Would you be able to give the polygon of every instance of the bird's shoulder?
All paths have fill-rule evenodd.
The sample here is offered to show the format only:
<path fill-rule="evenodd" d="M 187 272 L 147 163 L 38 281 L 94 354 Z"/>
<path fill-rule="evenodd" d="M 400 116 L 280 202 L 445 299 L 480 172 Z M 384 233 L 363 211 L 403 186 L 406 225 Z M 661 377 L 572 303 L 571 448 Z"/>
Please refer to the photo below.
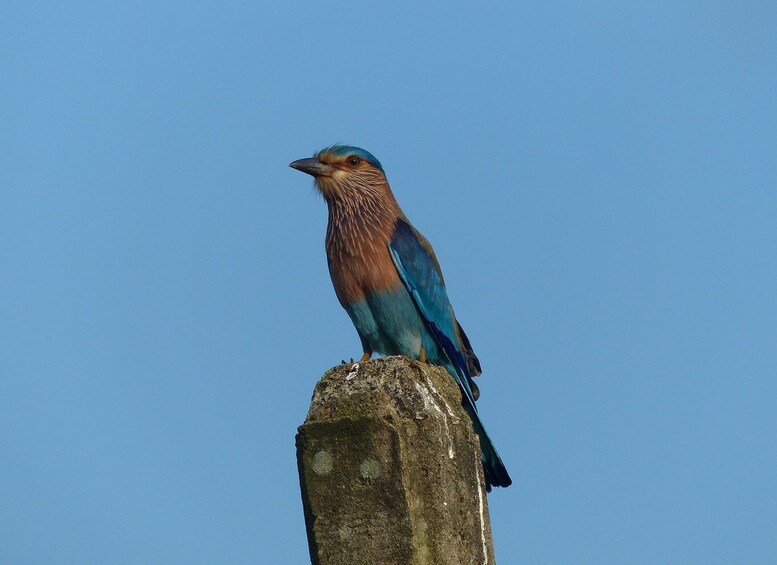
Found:
<path fill-rule="evenodd" d="M 391 241 L 392 245 L 399 246 L 403 240 L 412 246 L 414 239 L 419 244 L 423 254 L 429 259 L 443 285 L 445 285 L 444 278 L 441 267 L 433 248 L 429 241 L 409 220 L 406 216 L 402 215 L 396 220 Z"/>

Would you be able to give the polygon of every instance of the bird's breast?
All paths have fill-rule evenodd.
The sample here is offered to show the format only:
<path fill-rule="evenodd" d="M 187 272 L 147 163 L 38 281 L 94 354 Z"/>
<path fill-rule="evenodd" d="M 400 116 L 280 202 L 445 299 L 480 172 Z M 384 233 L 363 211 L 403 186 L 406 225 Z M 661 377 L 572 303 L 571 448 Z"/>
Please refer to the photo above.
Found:
<path fill-rule="evenodd" d="M 335 290 L 340 301 L 350 303 L 358 302 L 363 300 L 372 293 L 396 288 L 401 282 L 388 250 L 388 242 L 377 240 L 360 242 L 356 245 L 348 246 L 339 245 L 336 241 L 327 241 L 327 251 L 330 273 Z"/>

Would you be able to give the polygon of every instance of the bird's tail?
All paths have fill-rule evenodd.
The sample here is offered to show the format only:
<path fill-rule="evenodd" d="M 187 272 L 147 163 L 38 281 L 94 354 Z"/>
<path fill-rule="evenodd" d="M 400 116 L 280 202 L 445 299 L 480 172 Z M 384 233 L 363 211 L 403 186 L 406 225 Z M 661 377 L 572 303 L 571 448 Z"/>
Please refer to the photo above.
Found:
<path fill-rule="evenodd" d="M 487 489 L 490 493 L 492 486 L 505 487 L 512 485 L 512 481 L 501 458 L 492 443 L 478 415 L 473 392 L 469 385 L 471 379 L 462 365 L 457 366 L 451 363 L 444 366 L 458 384 L 462 392 L 462 404 L 472 421 L 474 430 L 479 438 L 481 449 L 481 455 Z"/>
<path fill-rule="evenodd" d="M 492 443 L 475 409 L 465 398 L 463 404 L 473 423 L 473 427 L 479 438 L 481 449 L 481 459 L 483 466 L 487 490 L 490 492 L 493 486 L 502 487 L 507 487 L 511 485 L 512 481 L 498 453 Z"/>

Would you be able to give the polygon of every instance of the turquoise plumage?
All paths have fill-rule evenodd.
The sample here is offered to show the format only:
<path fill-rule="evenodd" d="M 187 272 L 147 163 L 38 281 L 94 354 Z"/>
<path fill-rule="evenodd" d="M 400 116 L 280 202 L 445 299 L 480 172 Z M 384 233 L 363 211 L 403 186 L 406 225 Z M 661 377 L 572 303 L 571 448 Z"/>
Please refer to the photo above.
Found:
<path fill-rule="evenodd" d="M 328 205 L 329 215 L 326 243 L 329 270 L 338 299 L 354 323 L 362 344 L 365 361 L 373 354 L 403 355 L 445 367 L 462 390 L 462 404 L 472 420 L 474 428 L 479 437 L 487 487 L 511 485 L 511 480 L 480 420 L 475 403 L 480 393 L 471 378 L 480 374 L 480 365 L 467 337 L 456 318 L 448 297 L 440 266 L 428 241 L 411 225 L 395 200 L 378 159 L 363 149 L 339 145 L 323 149 L 312 158 L 295 161 L 290 166 L 312 175 Z"/>

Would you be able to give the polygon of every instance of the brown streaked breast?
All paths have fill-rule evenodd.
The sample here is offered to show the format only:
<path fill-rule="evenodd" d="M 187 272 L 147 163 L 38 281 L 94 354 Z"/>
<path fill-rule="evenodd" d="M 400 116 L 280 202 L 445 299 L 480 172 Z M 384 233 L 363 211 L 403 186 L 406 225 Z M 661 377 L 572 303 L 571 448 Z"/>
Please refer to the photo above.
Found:
<path fill-rule="evenodd" d="M 372 292 L 393 288 L 401 282 L 389 252 L 388 245 L 393 224 L 390 229 L 383 229 L 369 234 L 348 233 L 348 228 L 331 231 L 326 244 L 331 278 L 340 303 L 352 303 L 362 301 Z"/>

